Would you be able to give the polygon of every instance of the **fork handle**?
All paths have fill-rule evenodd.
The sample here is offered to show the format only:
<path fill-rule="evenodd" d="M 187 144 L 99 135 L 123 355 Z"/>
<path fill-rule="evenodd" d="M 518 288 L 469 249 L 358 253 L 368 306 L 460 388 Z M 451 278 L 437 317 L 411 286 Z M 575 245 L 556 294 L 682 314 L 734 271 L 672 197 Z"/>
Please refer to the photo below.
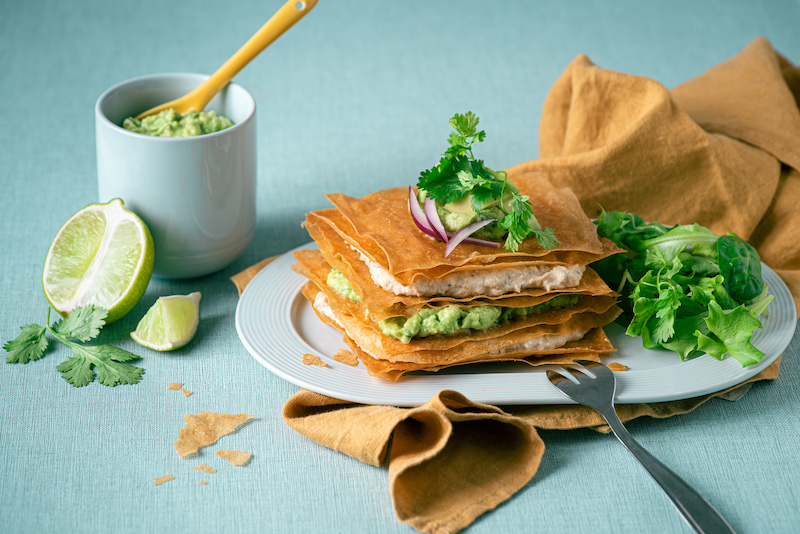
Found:
<path fill-rule="evenodd" d="M 614 434 L 619 440 L 639 461 L 656 481 L 671 500 L 685 520 L 696 532 L 704 534 L 729 533 L 735 534 L 733 529 L 719 512 L 703 497 L 687 483 L 642 447 L 630 434 L 618 417 L 612 405 L 609 409 L 600 411 Z"/>

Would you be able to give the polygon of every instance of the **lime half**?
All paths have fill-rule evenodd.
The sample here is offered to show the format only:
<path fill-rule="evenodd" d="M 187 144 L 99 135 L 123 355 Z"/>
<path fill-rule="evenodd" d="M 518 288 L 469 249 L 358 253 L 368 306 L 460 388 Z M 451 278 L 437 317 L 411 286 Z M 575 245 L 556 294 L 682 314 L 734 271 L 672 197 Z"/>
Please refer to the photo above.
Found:
<path fill-rule="evenodd" d="M 45 294 L 52 307 L 65 317 L 76 307 L 92 304 L 105 308 L 110 312 L 105 322 L 110 323 L 122 317 L 136 305 L 144 293 L 152 273 L 154 258 L 153 240 L 148 228 L 140 218 L 126 209 L 120 199 L 115 199 L 106 204 L 92 204 L 80 210 L 63 225 L 50 246 L 45 262 L 42 281 Z"/>
<path fill-rule="evenodd" d="M 136 329 L 130 336 L 141 345 L 157 351 L 170 351 L 186 345 L 195 335 L 199 322 L 199 308 L 202 295 L 198 292 L 194 292 L 188 295 L 180 295 L 160 297 L 148 311 L 138 324 Z"/>

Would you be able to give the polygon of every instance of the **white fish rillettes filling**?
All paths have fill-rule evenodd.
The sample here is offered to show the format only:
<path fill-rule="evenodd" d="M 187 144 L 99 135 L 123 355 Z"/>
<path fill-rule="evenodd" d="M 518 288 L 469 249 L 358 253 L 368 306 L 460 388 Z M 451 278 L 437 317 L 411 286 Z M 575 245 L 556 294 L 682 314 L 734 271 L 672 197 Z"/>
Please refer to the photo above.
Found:
<path fill-rule="evenodd" d="M 326 295 L 320 291 L 317 294 L 314 300 L 313 306 L 318 312 L 327 317 L 333 321 L 341 327 L 343 326 L 333 313 Z"/>
<path fill-rule="evenodd" d="M 409 296 L 432 296 L 436 295 L 462 298 L 476 295 L 497 296 L 512 292 L 519 292 L 528 288 L 541 288 L 550 291 L 578 286 L 586 269 L 585 265 L 564 266 L 560 265 L 550 266 L 544 265 L 518 266 L 501 269 L 486 269 L 456 272 L 435 280 L 422 276 L 417 278 L 411 286 L 403 285 L 390 273 L 380 265 L 372 261 L 358 250 L 369 271 L 373 282 L 386 291 L 396 295 Z"/>
<path fill-rule="evenodd" d="M 588 331 L 583 330 L 564 334 L 548 334 L 510 345 L 487 353 L 487 355 L 499 355 L 521 351 L 541 351 L 559 348 L 572 341 L 576 341 L 582 339 Z"/>

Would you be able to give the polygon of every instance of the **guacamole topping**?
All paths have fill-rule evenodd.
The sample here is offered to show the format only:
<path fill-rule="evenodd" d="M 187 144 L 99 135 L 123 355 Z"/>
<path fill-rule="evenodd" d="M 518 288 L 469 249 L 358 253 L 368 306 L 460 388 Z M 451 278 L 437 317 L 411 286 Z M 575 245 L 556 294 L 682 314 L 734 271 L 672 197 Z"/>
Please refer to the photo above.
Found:
<path fill-rule="evenodd" d="M 187 137 L 213 133 L 228 128 L 234 124 L 226 117 L 216 115 L 215 111 L 190 111 L 183 115 L 172 109 L 167 109 L 157 114 L 146 117 L 141 120 L 131 117 L 124 119 L 123 128 L 133 132 L 151 136 L 168 137 Z"/>
<path fill-rule="evenodd" d="M 500 205 L 499 200 L 492 200 L 483 205 L 479 211 L 475 211 L 472 205 L 472 196 L 470 192 L 457 201 L 444 204 L 440 202 L 436 202 L 436 211 L 446 231 L 453 233 L 473 223 L 487 219 L 498 219 L 472 234 L 475 238 L 491 240 L 500 240 L 507 234 L 507 230 L 501 227 L 498 221 L 506 215 Z M 419 190 L 417 197 L 421 207 L 427 194 L 426 190 Z M 509 186 L 518 191 L 509 181 Z"/>

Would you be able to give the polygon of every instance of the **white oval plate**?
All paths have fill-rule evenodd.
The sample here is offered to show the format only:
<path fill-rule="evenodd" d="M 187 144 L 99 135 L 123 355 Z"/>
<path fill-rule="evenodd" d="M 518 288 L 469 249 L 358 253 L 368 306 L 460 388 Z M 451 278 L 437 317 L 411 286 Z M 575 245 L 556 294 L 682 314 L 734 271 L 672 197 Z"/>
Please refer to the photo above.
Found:
<path fill-rule="evenodd" d="M 549 383 L 541 367 L 535 368 L 523 363 L 508 362 L 465 365 L 437 372 L 407 376 L 394 383 L 369 376 L 363 364 L 353 367 L 335 361 L 332 356 L 341 348 L 347 348 L 339 332 L 319 320 L 299 289 L 307 280 L 289 267 L 295 261 L 290 252 L 275 260 L 259 272 L 247 286 L 238 304 L 235 321 L 239 337 L 250 354 L 270 371 L 296 385 L 324 395 L 352 402 L 401 406 L 418 406 L 428 401 L 441 389 L 457 390 L 475 402 L 491 404 L 568 404 L 573 403 Z M 623 328 L 615 324 L 606 326 L 607 334 L 618 351 L 606 359 L 606 363 L 616 361 L 630 368 L 617 374 L 616 403 L 658 402 L 688 398 L 716 392 L 744 381 L 760 372 L 777 359 L 792 339 L 797 321 L 795 306 L 787 287 L 774 271 L 762 264 L 764 280 L 775 298 L 768 308 L 769 318 L 761 318 L 763 328 L 755 331 L 752 340 L 754 345 L 766 354 L 759 364 L 744 368 L 729 355 L 720 361 L 705 355 L 682 362 L 674 352 L 642 348 L 641 339 L 625 336 Z M 301 364 L 303 353 L 316 354 L 328 365 L 324 367 Z M 313 242 L 294 250 L 317 248 Z"/>

